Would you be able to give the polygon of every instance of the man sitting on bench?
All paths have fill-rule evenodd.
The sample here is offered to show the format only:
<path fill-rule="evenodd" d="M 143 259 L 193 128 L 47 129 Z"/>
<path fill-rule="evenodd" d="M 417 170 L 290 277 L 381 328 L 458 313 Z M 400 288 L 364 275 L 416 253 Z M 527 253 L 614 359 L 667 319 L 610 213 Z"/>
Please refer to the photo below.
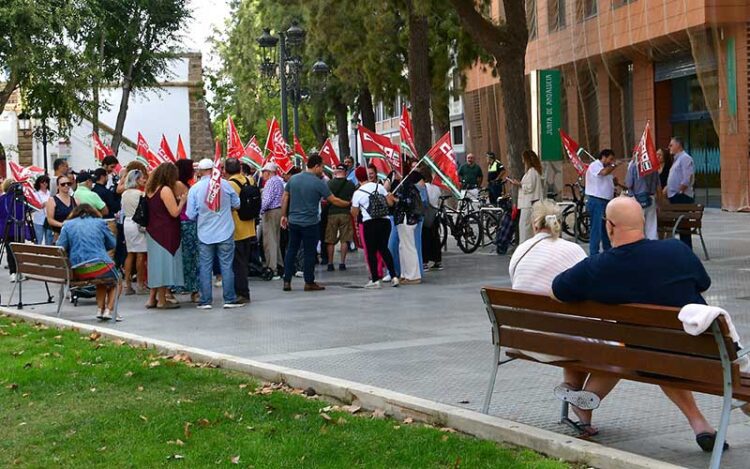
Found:
<path fill-rule="evenodd" d="M 680 307 L 693 303 L 707 304 L 701 294 L 709 288 L 711 281 L 701 262 L 685 244 L 675 239 L 657 241 L 645 239 L 643 214 L 640 206 L 632 197 L 616 197 L 607 207 L 605 220 L 607 232 L 614 248 L 590 257 L 558 275 L 553 281 L 552 290 L 555 297 L 564 302 L 574 302 L 590 300 L 610 304 L 638 303 Z M 696 436 L 697 443 L 704 451 L 711 452 L 713 448 L 716 432 L 700 411 L 690 391 L 661 386 L 662 390 L 687 418 Z M 592 392 L 602 400 L 614 387 L 620 378 L 592 373 L 582 391 L 569 391 L 577 388 L 570 383 L 563 389 L 556 389 L 556 395 L 567 402 L 579 402 L 582 396 L 576 394 Z M 596 429 L 591 425 L 592 410 L 583 410 L 573 406 L 574 411 L 590 435 L 596 434 Z"/>

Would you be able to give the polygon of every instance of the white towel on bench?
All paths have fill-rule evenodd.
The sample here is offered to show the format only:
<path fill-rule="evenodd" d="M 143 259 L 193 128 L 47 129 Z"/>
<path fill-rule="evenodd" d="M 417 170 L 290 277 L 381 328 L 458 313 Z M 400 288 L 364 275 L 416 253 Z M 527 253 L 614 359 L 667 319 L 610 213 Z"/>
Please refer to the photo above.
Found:
<path fill-rule="evenodd" d="M 732 341 L 736 344 L 739 349 L 743 348 L 740 342 L 740 338 L 728 312 L 723 309 L 718 307 L 699 304 L 688 304 L 681 309 L 678 315 L 679 320 L 683 323 L 683 327 L 684 331 L 691 335 L 697 336 L 709 329 L 714 320 L 720 316 L 723 316 L 727 324 Z M 740 358 L 740 371 L 744 374 L 750 374 L 750 357 L 746 356 Z"/>

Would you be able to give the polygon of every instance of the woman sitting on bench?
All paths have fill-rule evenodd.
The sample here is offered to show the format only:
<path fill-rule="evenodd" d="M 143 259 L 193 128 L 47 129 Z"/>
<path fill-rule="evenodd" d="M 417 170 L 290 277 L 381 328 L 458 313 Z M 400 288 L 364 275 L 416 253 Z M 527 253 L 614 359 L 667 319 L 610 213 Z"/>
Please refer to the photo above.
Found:
<path fill-rule="evenodd" d="M 114 262 L 107 252 L 115 248 L 116 242 L 115 238 L 105 221 L 99 217 L 99 213 L 89 204 L 80 204 L 72 212 L 63 225 L 61 232 L 56 244 L 66 249 L 71 263 L 75 281 L 96 281 L 96 298 L 98 311 L 97 318 L 103 320 L 109 320 L 113 318 L 111 312 L 114 308 L 116 291 L 119 278 L 115 269 Z"/>

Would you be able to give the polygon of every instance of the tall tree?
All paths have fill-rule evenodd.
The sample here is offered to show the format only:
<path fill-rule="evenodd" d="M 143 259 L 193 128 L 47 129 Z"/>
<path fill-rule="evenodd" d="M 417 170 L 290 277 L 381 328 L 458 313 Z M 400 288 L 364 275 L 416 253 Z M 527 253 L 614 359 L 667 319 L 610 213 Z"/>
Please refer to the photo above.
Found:
<path fill-rule="evenodd" d="M 412 119 L 414 127 L 414 136 L 416 149 L 419 155 L 423 155 L 428 152 L 432 144 L 432 128 L 430 115 L 431 87 L 431 78 L 429 60 L 429 25 L 425 3 L 420 3 L 415 0 L 407 0 L 408 24 L 408 71 Z"/>
<path fill-rule="evenodd" d="M 495 59 L 495 67 L 499 76 L 506 126 L 506 151 L 509 156 L 511 169 L 514 176 L 520 177 L 523 171 L 522 152 L 529 147 L 529 120 L 525 82 L 525 55 L 528 42 L 528 32 L 526 20 L 525 2 L 518 0 L 503 0 L 504 18 L 495 21 L 484 11 L 479 11 L 485 3 L 472 0 L 450 0 L 460 17 L 463 28 L 479 46 L 486 50 Z"/>
<path fill-rule="evenodd" d="M 96 20 L 106 35 L 104 57 L 111 57 L 117 71 L 114 79 L 121 85 L 121 97 L 111 147 L 116 154 L 121 142 L 131 94 L 143 88 L 158 86 L 159 77 L 167 75 L 170 63 L 175 57 L 177 43 L 181 36 L 180 31 L 190 17 L 187 0 L 88 0 L 97 4 L 93 11 L 102 12 Z"/>

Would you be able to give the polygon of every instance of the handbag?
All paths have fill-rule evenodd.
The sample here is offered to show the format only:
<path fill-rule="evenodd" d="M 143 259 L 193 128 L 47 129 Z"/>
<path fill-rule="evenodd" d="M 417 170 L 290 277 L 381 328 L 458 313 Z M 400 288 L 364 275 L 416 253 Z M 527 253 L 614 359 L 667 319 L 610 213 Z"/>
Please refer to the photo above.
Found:
<path fill-rule="evenodd" d="M 146 195 L 141 195 L 139 201 L 138 205 L 132 217 L 133 222 L 143 227 L 148 226 L 149 218 L 148 201 Z"/>
<path fill-rule="evenodd" d="M 635 192 L 634 197 L 643 209 L 650 207 L 653 203 L 651 195 L 647 192 L 639 192 L 641 193 L 636 193 Z"/>

